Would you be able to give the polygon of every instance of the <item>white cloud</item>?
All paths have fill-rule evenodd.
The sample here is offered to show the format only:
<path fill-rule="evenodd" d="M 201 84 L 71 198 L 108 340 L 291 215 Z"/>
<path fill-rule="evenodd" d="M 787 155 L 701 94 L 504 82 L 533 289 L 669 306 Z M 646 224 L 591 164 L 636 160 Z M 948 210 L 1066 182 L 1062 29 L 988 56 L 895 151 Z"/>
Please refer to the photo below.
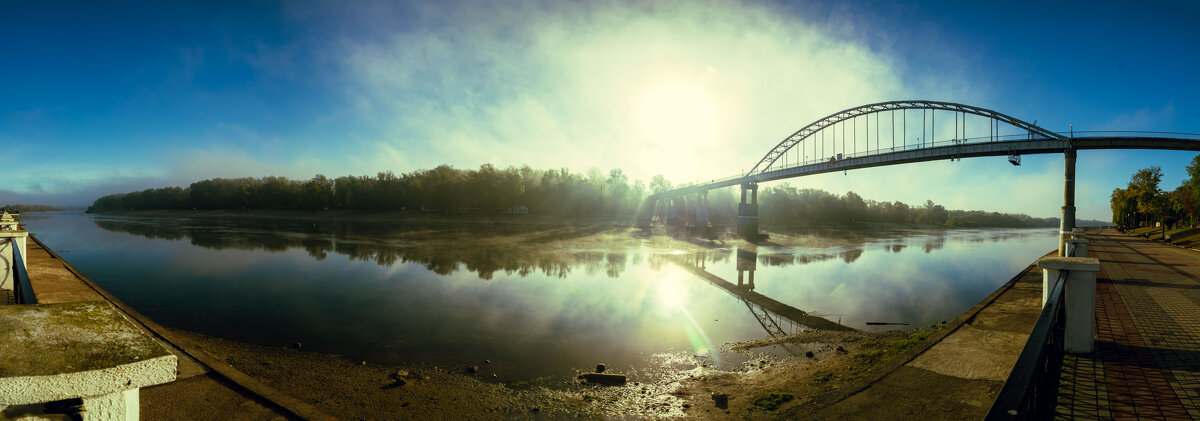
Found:
<path fill-rule="evenodd" d="M 537 5 L 482 2 L 424 9 L 419 20 L 447 23 L 439 28 L 397 33 L 349 48 L 344 62 L 352 80 L 347 95 L 382 128 L 379 143 L 425 168 L 444 162 L 468 168 L 487 162 L 501 166 L 526 164 L 544 168 L 622 168 L 638 179 L 661 173 L 676 181 L 723 176 L 744 170 L 782 138 L 808 122 L 842 108 L 903 96 L 900 79 L 889 57 L 834 35 L 782 10 L 733 2 L 630 5 L 610 3 Z M 639 101 L 656 88 L 675 83 L 699 92 L 714 111 L 716 122 L 694 122 L 716 128 L 712 141 L 689 144 L 686 139 L 649 138 L 638 122 Z"/>

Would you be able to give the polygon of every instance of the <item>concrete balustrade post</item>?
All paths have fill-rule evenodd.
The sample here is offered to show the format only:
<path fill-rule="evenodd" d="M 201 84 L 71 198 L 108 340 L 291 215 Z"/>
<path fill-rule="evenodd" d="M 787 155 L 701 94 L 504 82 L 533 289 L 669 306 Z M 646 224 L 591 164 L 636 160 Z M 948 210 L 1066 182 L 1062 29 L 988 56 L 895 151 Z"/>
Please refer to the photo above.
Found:
<path fill-rule="evenodd" d="M 83 407 L 87 410 L 83 412 L 82 420 L 87 421 L 138 421 L 140 416 L 139 399 L 140 389 L 131 389 L 99 396 L 82 398 Z"/>
<path fill-rule="evenodd" d="M 18 230 L 19 226 L 19 222 L 7 212 L 3 212 L 3 214 L 0 214 L 0 231 Z"/>
<path fill-rule="evenodd" d="M 175 381 L 178 367 L 177 357 L 144 333 L 105 300 L 68 303 L 0 306 L 0 325 L 24 334 L 0 335 L 0 350 L 7 350 L 0 359 L 0 407 L 36 404 L 74 398 L 82 399 L 84 420 L 138 420 L 140 415 L 139 396 L 141 388 Z M 37 350 L 37 352 L 19 352 L 19 350 Z"/>
<path fill-rule="evenodd" d="M 0 289 L 15 290 L 15 273 L 14 268 L 15 260 L 13 250 L 19 251 L 22 257 L 22 265 L 21 270 L 27 270 L 26 260 L 28 259 L 26 251 L 27 250 L 26 243 L 28 232 L 24 230 L 0 230 Z"/>
<path fill-rule="evenodd" d="M 1061 272 L 1067 272 L 1063 294 L 1063 303 L 1066 316 L 1064 331 L 1065 352 L 1078 354 L 1094 352 L 1093 334 L 1095 321 L 1096 274 L 1099 270 L 1099 259 L 1084 257 L 1045 257 L 1038 261 L 1037 266 L 1043 270 L 1043 307 Z"/>
<path fill-rule="evenodd" d="M 1073 238 L 1068 240 L 1067 241 L 1068 245 L 1068 249 L 1072 252 L 1069 257 L 1088 257 L 1087 250 L 1089 241 L 1085 239 L 1078 238 Z"/>

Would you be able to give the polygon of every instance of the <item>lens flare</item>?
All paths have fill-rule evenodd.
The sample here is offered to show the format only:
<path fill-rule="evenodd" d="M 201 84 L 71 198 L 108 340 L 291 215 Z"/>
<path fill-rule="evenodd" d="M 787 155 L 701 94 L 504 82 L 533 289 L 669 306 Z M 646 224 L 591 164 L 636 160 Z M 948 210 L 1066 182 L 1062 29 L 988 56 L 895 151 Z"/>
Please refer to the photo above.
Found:
<path fill-rule="evenodd" d="M 683 329 L 691 348 L 696 356 L 707 356 L 718 363 L 718 356 L 714 351 L 713 343 L 704 330 L 697 322 L 685 306 L 688 301 L 688 284 L 682 275 L 675 272 L 659 279 L 656 285 L 658 297 L 665 308 L 683 316 Z"/>

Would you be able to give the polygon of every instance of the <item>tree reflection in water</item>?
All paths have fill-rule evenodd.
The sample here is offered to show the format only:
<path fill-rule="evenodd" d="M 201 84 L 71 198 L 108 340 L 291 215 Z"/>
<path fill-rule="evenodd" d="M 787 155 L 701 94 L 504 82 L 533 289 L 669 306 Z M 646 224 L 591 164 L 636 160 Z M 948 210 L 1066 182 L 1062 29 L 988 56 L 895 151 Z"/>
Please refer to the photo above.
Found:
<path fill-rule="evenodd" d="M 578 229 L 566 227 L 510 227 L 482 230 L 477 227 L 470 229 L 459 227 L 398 227 L 381 224 L 312 222 L 267 219 L 248 221 L 200 223 L 193 220 L 164 219 L 160 220 L 98 220 L 99 228 L 109 231 L 132 234 L 152 239 L 187 240 L 193 245 L 214 250 L 234 249 L 279 252 L 301 248 L 314 259 L 323 260 L 331 253 L 347 256 L 351 260 L 373 262 L 381 266 L 391 266 L 401 263 L 416 263 L 440 275 L 447 275 L 462 269 L 475 273 L 482 279 L 492 279 L 495 273 L 525 276 L 534 272 L 565 279 L 575 267 L 589 274 L 603 273 L 612 278 L 618 278 L 631 260 L 625 252 L 580 251 L 576 252 L 544 251 L 538 246 L 549 242 L 591 235 L 615 228 L 593 227 Z M 521 234 L 521 246 L 502 242 L 477 242 L 471 240 L 515 233 Z M 428 241 L 424 240 L 455 238 L 471 243 L 468 247 L 451 241 Z M 640 263 L 640 256 L 635 258 L 634 264 Z"/>

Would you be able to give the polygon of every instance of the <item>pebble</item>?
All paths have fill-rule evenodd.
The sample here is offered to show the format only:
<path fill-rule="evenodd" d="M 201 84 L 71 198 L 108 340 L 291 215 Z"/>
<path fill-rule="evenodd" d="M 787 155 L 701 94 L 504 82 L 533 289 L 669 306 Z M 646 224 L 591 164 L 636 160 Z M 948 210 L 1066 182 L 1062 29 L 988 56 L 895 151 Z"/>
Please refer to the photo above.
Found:
<path fill-rule="evenodd" d="M 712 393 L 712 398 L 716 407 L 724 409 L 728 404 L 728 400 L 729 396 L 724 393 Z"/>
<path fill-rule="evenodd" d="M 805 356 L 809 358 L 814 358 L 814 353 L 811 351 L 806 351 Z"/>
<path fill-rule="evenodd" d="M 467 371 L 471 374 L 476 374 L 480 371 L 479 370 L 478 366 L 471 366 L 467 368 Z"/>
<path fill-rule="evenodd" d="M 596 372 L 599 373 L 603 373 L 605 370 L 606 369 L 606 365 L 603 363 L 599 363 L 596 367 Z"/>

